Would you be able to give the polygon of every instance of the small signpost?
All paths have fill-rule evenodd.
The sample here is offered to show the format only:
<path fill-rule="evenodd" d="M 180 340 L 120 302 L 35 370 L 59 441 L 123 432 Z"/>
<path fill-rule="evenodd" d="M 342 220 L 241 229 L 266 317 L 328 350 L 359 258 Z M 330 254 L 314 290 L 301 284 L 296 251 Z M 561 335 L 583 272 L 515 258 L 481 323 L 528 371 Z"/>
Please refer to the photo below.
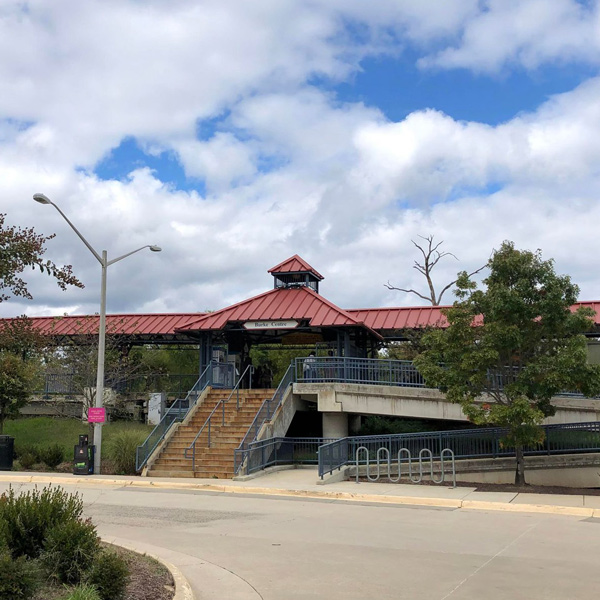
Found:
<path fill-rule="evenodd" d="M 93 407 L 88 408 L 88 423 L 104 423 L 106 420 L 106 409 L 102 407 L 103 408 Z"/>

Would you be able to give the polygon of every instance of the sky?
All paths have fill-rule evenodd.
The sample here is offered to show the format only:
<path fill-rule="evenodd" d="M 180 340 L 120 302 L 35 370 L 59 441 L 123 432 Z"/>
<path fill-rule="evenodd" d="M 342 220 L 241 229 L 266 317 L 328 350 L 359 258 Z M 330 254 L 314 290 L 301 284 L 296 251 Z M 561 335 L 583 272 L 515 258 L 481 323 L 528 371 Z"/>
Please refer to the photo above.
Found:
<path fill-rule="evenodd" d="M 342 308 L 424 305 L 417 296 L 386 288 L 385 283 L 426 292 L 422 275 L 412 268 L 418 252 L 412 242 L 431 235 L 449 253 L 436 267 L 433 280 L 440 289 L 461 271 L 479 269 L 504 239 L 554 260 L 557 273 L 569 274 L 580 287 L 580 300 L 600 300 L 598 269 L 600 204 L 600 0 L 89 0 L 1 0 L 0 5 L 0 209 L 9 223 L 52 235 L 45 257 L 59 264 L 70 264 L 86 288 L 61 291 L 50 278 L 34 270 L 25 273 L 34 300 L 14 298 L 0 304 L 0 316 L 92 314 L 99 311 L 100 266 L 57 211 L 32 201 L 33 193 L 43 193 L 56 203 L 98 252 L 107 250 L 109 260 L 149 243 L 161 246 L 162 253 L 140 252 L 108 268 L 108 313 L 194 312 L 219 309 L 272 288 L 269 268 L 297 253 L 324 276 L 320 293 Z"/>

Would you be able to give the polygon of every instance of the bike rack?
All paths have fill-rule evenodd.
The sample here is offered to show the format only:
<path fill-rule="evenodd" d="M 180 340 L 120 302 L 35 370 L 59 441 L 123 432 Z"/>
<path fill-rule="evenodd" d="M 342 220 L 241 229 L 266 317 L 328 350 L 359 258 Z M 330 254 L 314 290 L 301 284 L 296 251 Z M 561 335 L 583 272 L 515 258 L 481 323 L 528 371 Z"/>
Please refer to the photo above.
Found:
<path fill-rule="evenodd" d="M 402 478 L 402 468 L 403 460 L 408 466 L 407 476 L 410 482 L 415 484 L 422 483 L 424 475 L 424 463 L 429 462 L 429 476 L 431 481 L 436 484 L 443 484 L 446 480 L 446 460 L 450 460 L 453 487 L 456 487 L 455 453 L 449 448 L 442 449 L 439 456 L 440 470 L 440 477 L 436 478 L 434 470 L 434 456 L 430 449 L 425 448 L 420 451 L 418 456 L 419 472 L 418 476 L 413 476 L 413 458 L 409 449 L 401 448 L 397 453 L 398 474 L 396 478 L 392 474 L 392 463 L 390 451 L 385 447 L 381 447 L 377 450 L 375 459 L 376 475 L 371 476 L 371 461 L 369 457 L 369 449 L 365 446 L 360 446 L 356 451 L 356 483 L 359 483 L 359 470 L 361 463 L 361 453 L 364 457 L 367 480 L 371 482 L 377 482 L 382 476 L 382 467 L 387 466 L 387 480 L 393 483 L 399 483 Z"/>

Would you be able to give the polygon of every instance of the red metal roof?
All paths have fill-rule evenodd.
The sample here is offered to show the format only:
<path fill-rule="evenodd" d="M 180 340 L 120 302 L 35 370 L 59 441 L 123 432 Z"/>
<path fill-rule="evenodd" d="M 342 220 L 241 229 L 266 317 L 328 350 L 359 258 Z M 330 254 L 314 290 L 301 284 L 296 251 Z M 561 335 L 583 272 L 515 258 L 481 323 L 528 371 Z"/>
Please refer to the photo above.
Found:
<path fill-rule="evenodd" d="M 419 328 L 428 326 L 447 327 L 448 323 L 441 310 L 448 307 L 438 306 L 427 306 L 423 307 L 401 307 L 374 309 L 350 309 L 346 311 L 358 320 L 363 322 L 369 327 L 376 330 L 392 330 L 408 328 Z"/>
<path fill-rule="evenodd" d="M 420 328 L 428 326 L 444 328 L 448 326 L 447 318 L 442 314 L 442 310 L 452 306 L 440 306 L 400 307 L 373 309 L 349 309 L 345 311 L 369 327 L 378 331 L 416 328 Z M 575 304 L 571 307 L 571 311 L 575 311 L 582 306 L 592 308 L 596 314 L 594 318 L 595 325 L 600 325 L 600 302 L 594 301 L 583 301 Z"/>
<path fill-rule="evenodd" d="M 323 276 L 320 274 L 311 266 L 298 255 L 296 254 L 268 270 L 268 272 L 273 274 L 282 273 L 294 273 L 309 272 L 315 276 L 319 280 L 324 280 Z"/>
<path fill-rule="evenodd" d="M 203 315 L 205 313 L 176 313 L 172 314 L 128 314 L 106 315 L 106 330 L 108 334 L 139 335 L 176 335 L 176 329 Z M 34 327 L 43 334 L 52 336 L 96 334 L 98 331 L 99 315 L 83 315 L 81 316 L 44 317 L 31 317 L 30 319 Z M 0 322 L 8 319 L 1 318 Z"/>
<path fill-rule="evenodd" d="M 280 288 L 274 289 L 216 312 L 208 314 L 180 328 L 179 331 L 196 331 L 219 330 L 224 328 L 228 322 L 234 322 L 266 320 L 309 319 L 310 325 L 316 327 L 347 326 L 355 326 L 366 327 L 361 321 L 327 300 L 308 287 Z M 375 331 L 370 332 L 379 337 Z"/>

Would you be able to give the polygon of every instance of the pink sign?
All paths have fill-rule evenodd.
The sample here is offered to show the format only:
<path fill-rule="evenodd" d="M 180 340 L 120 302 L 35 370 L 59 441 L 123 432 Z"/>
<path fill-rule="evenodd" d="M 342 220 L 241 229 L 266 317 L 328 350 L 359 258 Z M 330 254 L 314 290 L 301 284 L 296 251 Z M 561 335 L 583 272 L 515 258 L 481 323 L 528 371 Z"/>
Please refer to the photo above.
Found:
<path fill-rule="evenodd" d="M 106 419 L 105 418 L 105 408 L 92 408 L 94 407 L 88 409 L 88 423 L 104 423 Z"/>

